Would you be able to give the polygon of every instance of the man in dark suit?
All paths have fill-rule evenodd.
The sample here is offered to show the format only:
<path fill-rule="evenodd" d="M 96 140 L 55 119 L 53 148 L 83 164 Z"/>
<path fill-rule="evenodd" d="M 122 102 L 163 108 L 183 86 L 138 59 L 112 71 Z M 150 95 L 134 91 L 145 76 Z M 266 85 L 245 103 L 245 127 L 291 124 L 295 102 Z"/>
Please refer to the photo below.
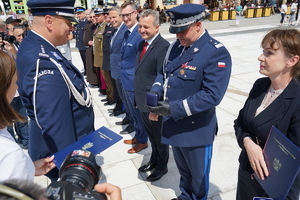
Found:
<path fill-rule="evenodd" d="M 104 33 L 103 34 L 103 42 L 102 46 L 103 50 L 103 57 L 102 72 L 106 85 L 106 90 L 107 96 L 106 98 L 101 100 L 103 102 L 105 102 L 104 105 L 111 105 L 115 103 L 113 88 L 111 77 L 110 68 L 110 41 L 115 29 L 110 22 L 109 11 L 109 10 L 106 5 L 103 10 L 105 18 L 106 23 L 107 22 Z"/>
<path fill-rule="evenodd" d="M 111 47 L 110 52 L 110 62 L 111 76 L 113 80 L 113 85 L 116 98 L 116 104 L 115 108 L 110 112 L 112 112 L 110 116 L 115 116 L 119 115 L 123 113 L 123 94 L 121 82 L 120 77 L 120 71 L 121 53 L 121 49 L 125 31 L 127 31 L 128 30 L 126 25 L 124 24 L 120 15 L 120 8 L 118 7 L 114 7 L 109 11 L 109 15 L 111 19 L 111 23 L 116 30 L 115 30 L 114 34 L 111 39 L 110 43 Z M 131 120 L 132 121 L 129 125 L 129 129 L 132 129 L 126 133 L 130 133 L 134 131 L 133 125 L 133 121 Z M 127 124 L 124 120 L 120 122 L 116 122 L 117 125 L 122 125 Z M 126 113 L 127 118 L 126 116 L 126 121 L 129 121 L 128 113 Z"/>
<path fill-rule="evenodd" d="M 165 55 L 169 46 L 169 42 L 162 38 L 159 32 L 159 13 L 151 9 L 147 9 L 140 14 L 139 25 L 139 32 L 143 40 L 140 44 L 138 53 L 136 59 L 135 72 L 134 85 L 135 103 L 141 113 L 142 119 L 151 144 L 152 150 L 150 161 L 138 169 L 141 173 L 155 169 L 147 178 L 148 181 L 155 181 L 160 179 L 168 171 L 167 166 L 169 155 L 169 145 L 161 144 L 161 135 L 162 117 L 158 115 L 158 121 L 150 121 L 149 116 L 150 112 L 145 107 L 146 97 L 146 93 L 150 91 L 151 87 L 155 80 L 156 76 L 160 71 L 164 61 Z M 155 115 L 152 112 L 151 115 Z"/>
<path fill-rule="evenodd" d="M 149 110 L 154 113 L 163 116 L 162 137 L 162 143 L 172 145 L 172 148 L 176 164 L 181 177 L 179 185 L 181 192 L 180 196 L 174 199 L 207 199 L 209 184 L 209 176 L 212 153 L 213 142 L 218 129 L 215 108 L 221 101 L 226 91 L 229 81 L 231 69 L 231 58 L 229 53 L 223 44 L 211 37 L 203 27 L 201 20 L 203 17 L 202 13 L 206 7 L 198 4 L 183 4 L 166 11 L 170 19 L 170 33 L 176 34 L 177 40 L 172 45 L 167 54 L 163 68 L 162 73 L 159 73 L 151 89 L 151 92 L 156 92 L 163 101 L 159 101 L 157 106 L 150 106 Z"/>
<path fill-rule="evenodd" d="M 136 5 L 131 3 L 125 2 L 121 7 L 121 13 L 122 19 L 124 23 L 128 29 L 125 33 L 123 42 L 121 50 L 121 61 L 120 68 L 121 66 L 120 76 L 123 90 L 124 94 L 124 102 L 127 110 L 132 118 L 134 123 L 134 127 L 136 134 L 132 140 L 124 140 L 124 144 L 135 144 L 132 148 L 128 150 L 128 153 L 136 153 L 148 147 L 147 140 L 147 134 L 145 130 L 139 110 L 135 107 L 134 102 L 134 84 L 135 62 L 136 56 L 138 52 L 138 47 L 142 39 L 138 32 L 138 26 Z"/>

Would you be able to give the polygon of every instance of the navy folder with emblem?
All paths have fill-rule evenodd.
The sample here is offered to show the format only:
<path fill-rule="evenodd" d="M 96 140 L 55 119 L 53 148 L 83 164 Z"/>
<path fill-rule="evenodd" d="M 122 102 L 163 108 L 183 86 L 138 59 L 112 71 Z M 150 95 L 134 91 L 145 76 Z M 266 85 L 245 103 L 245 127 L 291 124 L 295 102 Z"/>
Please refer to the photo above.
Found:
<path fill-rule="evenodd" d="M 150 106 L 157 106 L 158 104 L 158 95 L 154 93 L 148 92 L 146 94 L 146 104 Z"/>
<path fill-rule="evenodd" d="M 257 180 L 269 196 L 274 200 L 283 200 L 286 196 L 291 187 L 291 186 L 299 172 L 300 168 L 300 149 L 283 134 L 276 127 L 272 126 L 268 139 L 263 150 L 263 154 L 269 171 L 269 176 L 264 180 L 259 179 L 256 175 L 254 175 Z"/>
<path fill-rule="evenodd" d="M 59 151 L 54 154 L 55 157 L 53 161 L 56 165 L 59 170 L 61 168 L 60 167 L 67 155 L 74 150 L 81 149 L 87 150 L 92 152 L 96 155 L 108 148 L 123 138 L 123 137 L 103 126 L 97 130 L 90 134 L 84 137 L 72 144 Z"/>

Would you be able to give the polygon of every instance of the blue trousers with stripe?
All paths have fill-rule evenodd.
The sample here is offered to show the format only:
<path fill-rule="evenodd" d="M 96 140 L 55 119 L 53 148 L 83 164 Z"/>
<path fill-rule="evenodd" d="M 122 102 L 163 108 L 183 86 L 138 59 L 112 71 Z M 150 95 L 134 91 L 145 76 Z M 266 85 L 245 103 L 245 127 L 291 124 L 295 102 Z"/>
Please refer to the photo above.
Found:
<path fill-rule="evenodd" d="M 172 146 L 175 161 L 180 174 L 180 182 L 179 186 L 182 193 L 179 197 L 183 200 L 206 200 L 207 198 L 209 186 L 209 177 L 212 155 L 212 144 L 207 145 L 194 147 L 178 147 Z"/>

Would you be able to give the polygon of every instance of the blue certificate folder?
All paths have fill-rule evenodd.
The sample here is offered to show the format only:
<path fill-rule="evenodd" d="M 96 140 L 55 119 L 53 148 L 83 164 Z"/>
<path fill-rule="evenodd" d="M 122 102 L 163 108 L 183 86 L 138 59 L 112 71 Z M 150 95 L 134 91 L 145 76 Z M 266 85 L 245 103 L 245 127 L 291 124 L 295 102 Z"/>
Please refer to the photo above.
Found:
<path fill-rule="evenodd" d="M 254 175 L 257 180 L 264 189 L 269 196 L 274 200 L 284 200 L 291 186 L 299 172 L 300 166 L 300 149 L 293 143 L 282 133 L 276 128 L 277 127 L 272 126 L 268 139 L 263 150 L 264 157 L 269 171 L 269 176 L 264 180 L 259 179 L 256 175 Z"/>
<path fill-rule="evenodd" d="M 80 149 L 84 149 L 92 152 L 96 155 L 108 148 L 123 138 L 123 137 L 103 126 L 97 130 L 81 139 L 70 145 L 59 151 L 54 154 L 55 157 L 53 161 L 56 165 L 59 170 L 61 166 L 61 165 L 68 154 L 74 150 Z"/>

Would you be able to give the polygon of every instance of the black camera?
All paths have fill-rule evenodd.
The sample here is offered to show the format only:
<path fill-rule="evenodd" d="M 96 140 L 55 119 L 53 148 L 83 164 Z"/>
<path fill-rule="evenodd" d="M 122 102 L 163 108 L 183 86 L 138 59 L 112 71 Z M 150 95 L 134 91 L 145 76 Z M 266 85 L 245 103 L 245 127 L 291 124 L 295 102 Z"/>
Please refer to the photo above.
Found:
<path fill-rule="evenodd" d="M 9 35 L 8 36 L 6 32 L 0 32 L 0 36 L 2 39 L 3 40 L 4 40 L 12 44 L 12 42 L 13 44 L 16 40 L 15 36 Z"/>
<path fill-rule="evenodd" d="M 60 181 L 53 182 L 48 186 L 47 191 L 47 195 L 48 199 L 55 200 L 105 200 L 107 199 L 105 194 L 99 193 L 92 190 L 99 180 L 102 174 L 102 170 L 100 166 L 96 162 L 94 154 L 92 152 L 85 150 L 74 150 L 66 157 L 59 171 Z"/>

